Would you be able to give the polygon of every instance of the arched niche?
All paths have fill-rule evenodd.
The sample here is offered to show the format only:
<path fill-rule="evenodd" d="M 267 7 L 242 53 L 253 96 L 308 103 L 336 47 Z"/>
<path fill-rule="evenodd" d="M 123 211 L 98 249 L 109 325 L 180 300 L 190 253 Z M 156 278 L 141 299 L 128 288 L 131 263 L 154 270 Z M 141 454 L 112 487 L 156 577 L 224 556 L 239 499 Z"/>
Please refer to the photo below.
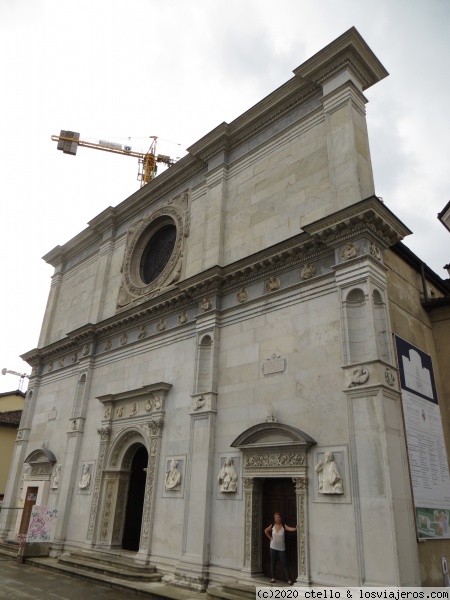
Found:
<path fill-rule="evenodd" d="M 386 362 L 390 362 L 389 342 L 387 314 L 386 307 L 382 296 L 379 290 L 375 289 L 372 294 L 374 319 L 375 339 L 378 358 Z"/>
<path fill-rule="evenodd" d="M 207 392 L 211 390 L 211 359 L 213 342 L 210 335 L 204 335 L 200 341 L 198 349 L 198 366 L 197 389 L 197 393 Z"/>
<path fill-rule="evenodd" d="M 347 349 L 347 363 L 361 362 L 370 358 L 370 328 L 368 319 L 366 298 L 363 290 L 359 288 L 353 288 L 347 295 L 345 301 L 345 310 Z"/>

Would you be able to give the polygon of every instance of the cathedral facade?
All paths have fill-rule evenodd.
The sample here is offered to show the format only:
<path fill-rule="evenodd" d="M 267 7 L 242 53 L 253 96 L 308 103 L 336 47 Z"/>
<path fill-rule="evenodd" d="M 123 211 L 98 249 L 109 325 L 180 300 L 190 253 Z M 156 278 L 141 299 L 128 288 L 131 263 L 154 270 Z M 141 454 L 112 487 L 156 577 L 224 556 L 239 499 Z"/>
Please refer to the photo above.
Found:
<path fill-rule="evenodd" d="M 78 236 L 44 256 L 55 269 L 38 347 L 23 356 L 33 368 L 5 497 L 10 506 L 25 504 L 30 489 L 37 504 L 59 508 L 50 555 L 79 551 L 131 556 L 137 564 L 154 566 L 167 582 L 202 590 L 224 581 L 244 582 L 271 575 L 265 531 L 277 510 L 296 533 L 286 533 L 291 577 L 304 585 L 420 585 L 424 579 L 416 534 L 397 365 L 391 333 L 406 337 L 436 357 L 433 335 L 413 283 L 406 284 L 412 305 L 398 309 L 402 258 L 393 249 L 410 231 L 375 194 L 365 115 L 366 91 L 388 73 L 355 29 L 351 29 L 296 69 L 290 80 L 230 124 L 223 123 L 189 148 L 187 156 L 117 206 L 104 209 Z M 3 538 L 15 539 L 26 524 L 12 513 L 0 522 Z M 426 282 L 438 296 L 443 294 L 437 277 Z M 417 313 L 413 335 L 404 312 Z"/>

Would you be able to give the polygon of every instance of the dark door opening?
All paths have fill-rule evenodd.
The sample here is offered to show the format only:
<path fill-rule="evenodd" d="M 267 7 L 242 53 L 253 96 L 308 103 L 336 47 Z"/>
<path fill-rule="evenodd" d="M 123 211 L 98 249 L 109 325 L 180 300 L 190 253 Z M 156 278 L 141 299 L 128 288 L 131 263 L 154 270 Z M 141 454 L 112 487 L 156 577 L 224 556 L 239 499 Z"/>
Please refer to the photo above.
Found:
<path fill-rule="evenodd" d="M 31 517 L 31 512 L 33 507 L 36 503 L 38 491 L 38 487 L 28 487 L 27 490 L 23 510 L 19 532 L 19 534 L 27 534 L 30 521 Z"/>
<path fill-rule="evenodd" d="M 274 512 L 280 512 L 282 519 L 282 523 L 294 527 L 297 523 L 296 497 L 294 484 L 291 478 L 267 478 L 263 485 L 263 508 L 262 512 L 263 524 L 263 530 L 269 525 L 274 523 Z M 285 532 L 286 547 L 289 575 L 292 581 L 296 580 L 298 573 L 297 544 L 297 532 Z M 262 533 L 263 537 L 262 552 L 262 568 L 265 577 L 271 578 L 270 559 L 270 540 Z M 277 566 L 276 579 L 282 581 L 285 579 L 283 571 L 279 560 Z"/>
<path fill-rule="evenodd" d="M 137 450 L 132 460 L 125 518 L 123 541 L 122 544 L 123 549 L 135 551 L 139 550 L 141 527 L 145 492 L 146 478 L 147 474 L 146 469 L 148 465 L 148 454 L 146 448 L 141 445 Z"/>

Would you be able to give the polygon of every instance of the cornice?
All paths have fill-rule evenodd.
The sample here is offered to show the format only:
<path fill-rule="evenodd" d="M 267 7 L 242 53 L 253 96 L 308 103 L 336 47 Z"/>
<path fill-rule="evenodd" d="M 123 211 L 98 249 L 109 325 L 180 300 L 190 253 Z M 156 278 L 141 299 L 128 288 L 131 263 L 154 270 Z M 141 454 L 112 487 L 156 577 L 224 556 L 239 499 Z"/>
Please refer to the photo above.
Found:
<path fill-rule="evenodd" d="M 70 259 L 79 254 L 80 254 L 94 244 L 99 244 L 102 238 L 102 234 L 98 230 L 88 227 L 68 242 L 62 246 L 57 246 L 41 258 L 56 268 L 60 265 L 65 265 Z"/>
<path fill-rule="evenodd" d="M 247 286 L 253 282 L 260 281 L 329 255 L 331 251 L 345 241 L 366 235 L 376 240 L 382 248 L 386 248 L 411 232 L 377 197 L 373 196 L 304 227 L 304 232 L 225 267 L 216 266 L 178 283 L 160 296 L 146 300 L 97 324 L 87 324 L 69 333 L 65 338 L 40 349 L 34 349 L 22 356 L 30 365 L 51 359 L 65 352 L 80 352 L 82 347 L 92 343 L 93 348 L 98 340 L 106 337 L 113 333 L 119 333 L 158 317 L 165 317 L 176 311 L 185 310 L 199 304 L 202 299 L 207 296 L 223 295 L 234 289 Z"/>
<path fill-rule="evenodd" d="M 385 248 L 390 246 L 412 233 L 386 206 L 378 197 L 372 196 L 359 202 L 321 219 L 309 225 L 305 225 L 303 229 L 312 236 L 327 245 L 337 245 L 343 238 L 342 233 L 349 230 L 353 233 L 356 229 L 370 230 L 376 234 L 380 241 L 384 241 Z"/>
<path fill-rule="evenodd" d="M 115 230 L 117 224 L 116 209 L 110 206 L 103 211 L 98 215 L 88 222 L 89 228 L 93 231 L 103 235 L 106 232 L 110 230 Z"/>
<path fill-rule="evenodd" d="M 363 91 L 389 75 L 387 71 L 356 29 L 354 26 L 294 70 L 294 75 L 304 81 L 312 81 L 318 85 L 322 85 L 348 67 L 359 77 Z"/>
<path fill-rule="evenodd" d="M 228 152 L 244 143 L 272 125 L 300 106 L 305 104 L 314 97 L 320 95 L 321 91 L 316 85 L 300 83 L 295 77 L 273 92 L 229 124 L 224 122 L 187 149 L 190 153 L 205 162 L 209 161 L 220 152 Z"/>
<path fill-rule="evenodd" d="M 200 160 L 192 156 L 187 156 L 182 159 L 146 185 L 137 191 L 115 207 L 108 207 L 88 223 L 88 227 L 62 246 L 58 245 L 41 258 L 54 267 L 66 264 L 69 260 L 95 244 L 99 245 L 105 232 L 116 229 L 120 224 L 132 218 L 143 210 L 143 207 L 147 208 L 158 201 L 162 197 L 168 195 L 176 189 L 190 182 L 192 178 L 206 170 L 205 164 Z"/>

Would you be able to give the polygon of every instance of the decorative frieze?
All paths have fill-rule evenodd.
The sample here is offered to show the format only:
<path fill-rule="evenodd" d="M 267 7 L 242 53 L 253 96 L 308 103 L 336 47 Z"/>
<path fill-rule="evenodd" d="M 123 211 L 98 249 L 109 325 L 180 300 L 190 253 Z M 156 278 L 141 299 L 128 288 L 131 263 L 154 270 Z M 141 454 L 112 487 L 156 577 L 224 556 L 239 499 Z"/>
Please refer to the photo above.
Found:
<path fill-rule="evenodd" d="M 277 452 L 270 452 L 272 453 L 256 454 L 246 454 L 245 456 L 244 463 L 246 467 L 259 468 L 295 466 L 303 466 L 305 463 L 305 454 L 302 452 L 287 452 L 283 453 Z"/>

